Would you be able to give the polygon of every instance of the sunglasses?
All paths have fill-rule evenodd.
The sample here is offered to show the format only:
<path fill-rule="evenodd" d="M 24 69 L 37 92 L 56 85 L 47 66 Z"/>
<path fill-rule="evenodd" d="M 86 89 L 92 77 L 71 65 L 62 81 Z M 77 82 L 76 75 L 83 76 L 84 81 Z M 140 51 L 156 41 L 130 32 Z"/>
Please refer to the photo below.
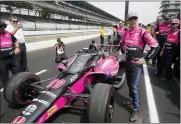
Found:
<path fill-rule="evenodd" d="M 178 23 L 176 23 L 171 23 L 171 25 L 174 25 Z"/>
<path fill-rule="evenodd" d="M 14 21 L 16 20 L 10 20 L 14 23 L 18 23 L 19 21 L 18 20 Z"/>

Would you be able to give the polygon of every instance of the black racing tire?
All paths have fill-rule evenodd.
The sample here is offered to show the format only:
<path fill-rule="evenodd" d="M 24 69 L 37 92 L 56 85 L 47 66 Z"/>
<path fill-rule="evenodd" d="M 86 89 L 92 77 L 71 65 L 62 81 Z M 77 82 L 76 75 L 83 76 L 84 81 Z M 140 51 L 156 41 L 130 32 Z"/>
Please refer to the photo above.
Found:
<path fill-rule="evenodd" d="M 25 92 L 22 91 L 26 90 L 27 86 L 31 84 L 32 83 L 40 81 L 40 78 L 36 75 L 29 72 L 22 72 L 20 73 L 19 73 L 13 76 L 7 81 L 5 85 L 3 94 L 5 99 L 8 103 L 14 107 L 22 107 L 28 104 L 28 103 L 33 99 L 27 96 L 25 98 Z"/>
<path fill-rule="evenodd" d="M 114 109 L 114 95 L 115 91 L 112 85 L 100 83 L 99 83 L 95 85 L 91 93 L 89 100 L 87 111 L 87 115 L 89 123 L 110 123 L 112 120 Z"/>

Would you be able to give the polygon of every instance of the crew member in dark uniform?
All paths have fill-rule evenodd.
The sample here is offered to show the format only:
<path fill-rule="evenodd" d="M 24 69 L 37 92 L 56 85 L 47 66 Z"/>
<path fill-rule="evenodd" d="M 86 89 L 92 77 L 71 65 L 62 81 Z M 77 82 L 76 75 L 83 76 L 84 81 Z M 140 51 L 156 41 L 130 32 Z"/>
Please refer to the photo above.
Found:
<path fill-rule="evenodd" d="M 9 71 L 10 69 L 13 75 L 19 72 L 20 72 L 20 66 L 18 62 L 17 60 L 16 62 L 15 55 L 16 55 L 20 53 L 19 44 L 15 37 L 10 33 L 6 31 L 5 30 L 6 26 L 7 26 L 5 22 L 1 19 L 0 20 L 0 79 L 2 83 L 3 88 L 5 84 L 8 81 L 9 77 Z"/>

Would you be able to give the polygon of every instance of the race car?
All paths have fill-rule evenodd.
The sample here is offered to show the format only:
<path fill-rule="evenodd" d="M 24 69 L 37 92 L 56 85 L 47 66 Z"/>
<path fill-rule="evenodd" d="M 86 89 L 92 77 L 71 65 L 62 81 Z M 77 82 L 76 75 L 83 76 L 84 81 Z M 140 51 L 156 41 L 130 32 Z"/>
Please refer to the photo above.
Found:
<path fill-rule="evenodd" d="M 87 121 L 91 123 L 102 123 L 111 122 L 113 117 L 114 109 L 114 96 L 115 90 L 120 88 L 123 83 L 125 79 L 125 73 L 120 73 L 122 62 L 117 60 L 119 60 L 117 55 L 113 55 L 107 54 L 101 50 L 88 52 L 90 51 L 87 49 L 82 49 L 77 52 L 74 56 L 66 60 L 63 60 L 58 66 L 60 74 L 54 78 L 49 79 L 40 81 L 40 78 L 36 75 L 29 72 L 24 72 L 17 74 L 11 78 L 6 84 L 4 91 L 4 97 L 8 103 L 16 107 L 21 107 L 26 106 L 24 110 L 18 115 L 15 118 L 11 123 L 42 123 L 49 122 L 54 115 L 60 111 L 65 108 L 73 108 L 82 109 L 86 110 Z M 74 102 L 79 100 L 83 101 L 83 105 L 75 106 Z M 47 82 L 48 82 L 44 88 L 41 84 Z"/>

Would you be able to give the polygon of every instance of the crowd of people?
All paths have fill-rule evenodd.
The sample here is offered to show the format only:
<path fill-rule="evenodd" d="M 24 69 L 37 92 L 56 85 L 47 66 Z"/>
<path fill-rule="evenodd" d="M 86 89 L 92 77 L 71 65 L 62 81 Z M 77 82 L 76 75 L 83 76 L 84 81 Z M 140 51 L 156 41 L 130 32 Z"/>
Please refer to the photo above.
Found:
<path fill-rule="evenodd" d="M 113 30 L 113 41 L 112 41 L 114 45 L 120 45 L 120 49 L 125 57 L 125 61 L 126 65 L 125 68 L 127 83 L 129 90 L 129 96 L 130 98 L 122 102 L 125 105 L 129 105 L 133 104 L 133 111 L 130 117 L 130 121 L 135 121 L 138 119 L 139 115 L 140 102 L 139 101 L 139 91 L 138 89 L 139 85 L 139 81 L 142 69 L 141 70 L 141 65 L 152 59 L 152 66 L 158 65 L 156 67 L 157 71 L 154 73 L 158 76 L 162 75 L 161 74 L 163 69 L 165 69 L 164 78 L 160 78 L 166 82 L 170 82 L 173 80 L 172 69 L 172 65 L 176 59 L 180 60 L 180 24 L 180 20 L 176 18 L 171 19 L 168 15 L 163 16 L 165 17 L 158 16 L 156 22 L 157 23 L 145 25 L 138 22 L 138 15 L 134 12 L 130 12 L 126 21 L 126 25 L 120 21 L 118 25 L 114 25 Z M 145 58 L 144 56 L 145 46 L 150 48 L 148 50 L 148 53 Z"/>

